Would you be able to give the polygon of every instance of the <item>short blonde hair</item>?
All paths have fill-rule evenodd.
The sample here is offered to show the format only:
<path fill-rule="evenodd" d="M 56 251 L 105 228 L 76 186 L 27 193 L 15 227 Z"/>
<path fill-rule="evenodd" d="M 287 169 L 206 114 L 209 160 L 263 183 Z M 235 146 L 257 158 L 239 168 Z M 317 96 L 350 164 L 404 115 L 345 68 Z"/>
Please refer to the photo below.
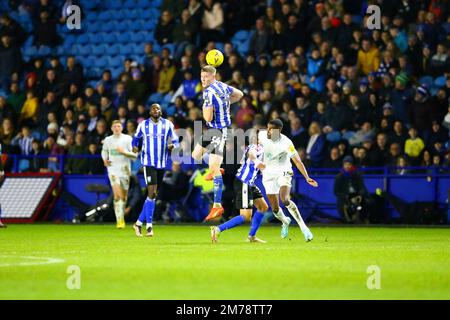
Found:
<path fill-rule="evenodd" d="M 201 72 L 211 73 L 211 74 L 215 75 L 217 71 L 215 67 L 208 65 L 206 65 L 201 68 Z"/>
<path fill-rule="evenodd" d="M 114 124 L 118 124 L 122 125 L 121 121 L 119 120 L 115 120 L 113 121 L 111 126 L 116 125 Z"/>

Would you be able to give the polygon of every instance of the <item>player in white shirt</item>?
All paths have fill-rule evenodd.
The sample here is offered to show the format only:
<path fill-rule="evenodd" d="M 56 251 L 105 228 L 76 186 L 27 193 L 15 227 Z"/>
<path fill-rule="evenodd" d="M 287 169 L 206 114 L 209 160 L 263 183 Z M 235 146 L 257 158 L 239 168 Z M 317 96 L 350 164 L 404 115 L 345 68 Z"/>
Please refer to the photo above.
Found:
<path fill-rule="evenodd" d="M 267 131 L 259 131 L 258 138 L 260 143 L 264 149 L 264 163 L 265 167 L 262 172 L 263 176 L 263 183 L 269 203 L 276 218 L 283 223 L 281 234 L 282 239 L 288 237 L 288 229 L 291 219 L 285 216 L 282 209 L 279 205 L 279 199 L 298 223 L 306 241 L 312 241 L 313 235 L 302 219 L 300 212 L 295 203 L 290 200 L 291 182 L 293 174 L 291 159 L 309 184 L 314 187 L 318 187 L 318 183 L 314 180 L 310 178 L 291 140 L 281 133 L 283 126 L 282 120 L 274 119 L 269 122 Z"/>
<path fill-rule="evenodd" d="M 113 135 L 106 137 L 103 143 L 102 156 L 105 166 L 107 167 L 108 173 L 114 196 L 114 208 L 117 224 L 117 228 L 121 229 L 125 228 L 125 222 L 124 215 L 126 204 L 130 180 L 131 170 L 131 160 L 137 158 L 137 154 L 132 152 L 132 137 L 122 133 L 123 129 L 121 122 L 118 120 L 114 120 L 111 128 Z"/>

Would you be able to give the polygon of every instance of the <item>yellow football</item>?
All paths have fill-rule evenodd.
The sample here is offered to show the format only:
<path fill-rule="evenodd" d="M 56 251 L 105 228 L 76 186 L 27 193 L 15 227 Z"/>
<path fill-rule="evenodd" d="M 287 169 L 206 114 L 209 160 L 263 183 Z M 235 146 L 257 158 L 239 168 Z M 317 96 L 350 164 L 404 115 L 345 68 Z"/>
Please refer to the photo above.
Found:
<path fill-rule="evenodd" d="M 214 67 L 218 67 L 223 63 L 224 59 L 222 52 L 216 49 L 214 49 L 209 51 L 208 51 L 206 55 L 206 60 L 207 64 Z"/>

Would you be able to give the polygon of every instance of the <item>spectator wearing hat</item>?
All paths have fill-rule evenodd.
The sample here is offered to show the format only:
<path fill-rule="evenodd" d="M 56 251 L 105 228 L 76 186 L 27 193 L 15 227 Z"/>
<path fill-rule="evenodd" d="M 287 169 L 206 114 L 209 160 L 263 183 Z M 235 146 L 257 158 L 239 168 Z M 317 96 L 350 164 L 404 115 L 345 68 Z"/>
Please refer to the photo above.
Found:
<path fill-rule="evenodd" d="M 410 123 L 409 111 L 409 107 L 413 96 L 413 91 L 408 87 L 409 77 L 405 73 L 401 73 L 395 77 L 395 87 L 392 91 L 391 96 L 391 102 L 393 107 L 394 115 L 396 118 L 400 119 L 403 123 L 408 124 Z"/>
<path fill-rule="evenodd" d="M 347 223 L 357 222 L 363 217 L 361 216 L 362 204 L 368 199 L 369 195 L 364 183 L 362 176 L 358 171 L 351 156 L 346 156 L 343 160 L 343 165 L 341 170 L 335 178 L 334 187 L 334 193 L 337 199 L 338 210 L 341 215 L 343 221 Z"/>
<path fill-rule="evenodd" d="M 325 86 L 325 73 L 326 65 L 324 59 L 320 55 L 320 51 L 316 48 L 314 48 L 311 53 L 311 54 L 307 59 L 307 80 L 306 82 L 310 88 L 315 90 L 320 93 L 324 90 Z"/>
<path fill-rule="evenodd" d="M 132 77 L 126 84 L 126 90 L 129 96 L 134 98 L 138 104 L 140 103 L 144 103 L 147 97 L 148 93 L 148 88 L 146 84 L 142 79 L 142 74 L 139 68 L 133 68 L 132 71 Z"/>
<path fill-rule="evenodd" d="M 431 126 L 432 119 L 431 108 L 431 104 L 429 98 L 430 94 L 426 86 L 422 85 L 417 87 L 415 95 L 413 100 L 410 106 L 410 121 L 411 125 L 415 127 L 419 132 L 421 136 L 427 140 Z"/>

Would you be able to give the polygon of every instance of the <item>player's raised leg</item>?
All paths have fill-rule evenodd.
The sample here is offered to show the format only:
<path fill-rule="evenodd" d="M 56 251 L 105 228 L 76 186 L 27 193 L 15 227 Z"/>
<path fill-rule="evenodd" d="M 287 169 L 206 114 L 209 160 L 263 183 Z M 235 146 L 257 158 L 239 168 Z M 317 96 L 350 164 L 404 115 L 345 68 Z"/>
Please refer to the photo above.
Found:
<path fill-rule="evenodd" d="M 256 234 L 261 225 L 264 214 L 268 210 L 268 206 L 264 198 L 261 195 L 261 197 L 254 199 L 254 207 L 255 205 L 257 211 L 253 214 L 252 220 L 251 223 L 251 227 L 248 236 L 248 241 L 251 242 L 256 242 L 265 243 L 267 242 L 256 237 Z"/>
<path fill-rule="evenodd" d="M 292 189 L 288 186 L 281 186 L 280 191 L 280 197 L 283 204 L 294 218 L 297 222 L 307 242 L 313 240 L 313 235 L 309 229 L 304 222 L 299 210 L 295 203 L 291 200 L 290 199 L 290 189 Z"/>

